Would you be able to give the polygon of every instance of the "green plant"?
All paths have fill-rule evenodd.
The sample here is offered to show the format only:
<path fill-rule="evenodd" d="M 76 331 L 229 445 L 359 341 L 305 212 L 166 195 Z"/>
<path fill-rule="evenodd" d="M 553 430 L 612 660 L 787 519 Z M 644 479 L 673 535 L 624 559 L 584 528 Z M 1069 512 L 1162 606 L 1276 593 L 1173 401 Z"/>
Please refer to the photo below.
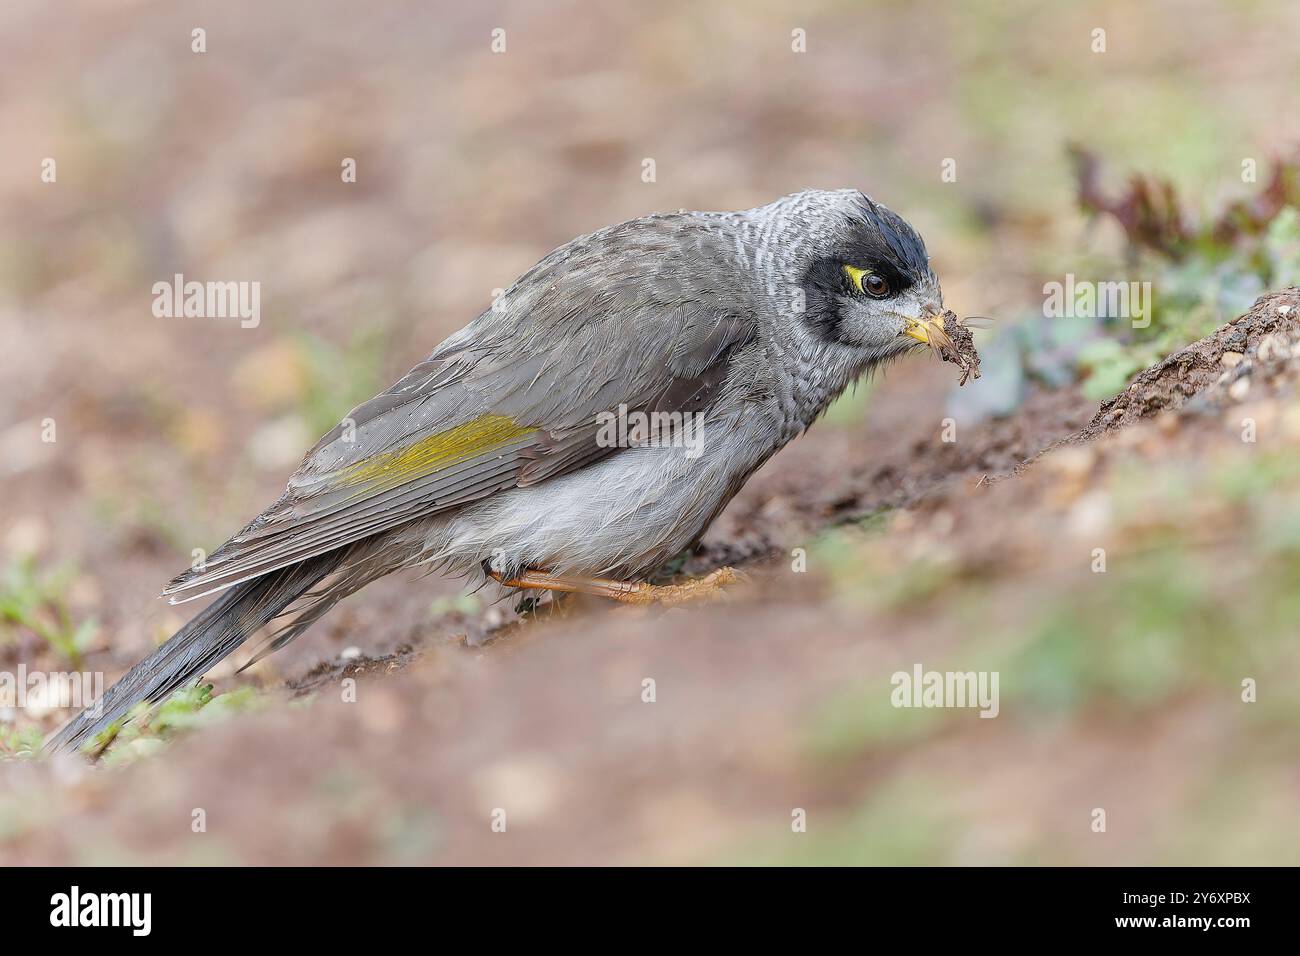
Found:
<path fill-rule="evenodd" d="M 1204 336 L 1241 313 L 1263 292 L 1300 283 L 1300 156 L 1277 161 L 1268 182 L 1255 198 L 1232 203 L 1217 215 L 1194 216 L 1188 212 L 1172 184 L 1156 177 L 1133 175 L 1121 193 L 1111 196 L 1100 187 L 1100 161 L 1095 154 L 1078 148 L 1072 149 L 1080 209 L 1094 217 L 1110 217 L 1126 235 L 1128 269 L 1151 283 L 1148 323 L 1119 325 L 1114 319 L 1100 319 L 1099 335 L 1077 350 L 1077 367 L 1085 374 L 1084 387 L 1090 398 L 1100 399 L 1116 393 L 1136 371 Z"/>
<path fill-rule="evenodd" d="M 69 563 L 45 573 L 37 569 L 35 559 L 27 557 L 13 561 L 6 567 L 0 585 L 0 634 L 12 638 L 18 629 L 25 629 L 41 638 L 64 659 L 75 666 L 79 665 L 82 655 L 91 645 L 97 632 L 97 623 L 92 617 L 75 623 L 66 600 L 66 589 L 77 572 Z"/>
<path fill-rule="evenodd" d="M 243 687 L 224 694 L 214 695 L 212 684 L 201 684 L 176 691 L 156 709 L 145 703 L 137 705 L 131 712 L 129 721 L 115 724 L 100 733 L 87 748 L 95 752 L 113 743 L 112 749 L 104 759 L 107 764 L 123 763 L 154 753 L 178 733 L 224 721 L 233 715 L 257 709 L 265 699 L 252 687 Z"/>
<path fill-rule="evenodd" d="M 334 426 L 351 408 L 380 391 L 385 386 L 382 378 L 383 358 L 387 351 L 387 337 L 381 325 L 366 327 L 354 334 L 346 345 L 340 346 L 318 336 L 305 332 L 295 337 L 295 343 L 305 360 L 306 372 L 304 413 L 313 434 L 322 434 Z"/>

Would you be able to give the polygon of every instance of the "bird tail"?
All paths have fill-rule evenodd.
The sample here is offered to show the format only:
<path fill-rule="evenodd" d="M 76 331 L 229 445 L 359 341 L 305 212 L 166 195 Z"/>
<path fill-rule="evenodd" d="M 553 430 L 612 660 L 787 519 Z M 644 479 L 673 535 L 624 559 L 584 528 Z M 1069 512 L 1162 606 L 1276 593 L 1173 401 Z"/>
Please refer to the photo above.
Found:
<path fill-rule="evenodd" d="M 76 749 L 124 717 L 139 701 L 160 702 L 177 689 L 199 678 L 210 668 L 240 647 L 244 642 L 340 566 L 348 549 L 340 549 L 231 587 L 111 687 L 98 702 L 75 717 L 46 742 L 45 750 L 55 752 Z"/>

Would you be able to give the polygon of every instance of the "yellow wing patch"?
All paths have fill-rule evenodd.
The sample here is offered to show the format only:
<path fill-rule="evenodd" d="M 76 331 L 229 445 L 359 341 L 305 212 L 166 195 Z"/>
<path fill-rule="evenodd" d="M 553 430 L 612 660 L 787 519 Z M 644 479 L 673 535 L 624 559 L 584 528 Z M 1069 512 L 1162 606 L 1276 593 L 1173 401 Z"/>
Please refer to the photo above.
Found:
<path fill-rule="evenodd" d="M 344 487 L 371 483 L 379 490 L 395 487 L 412 478 L 424 476 L 499 448 L 535 430 L 532 426 L 520 425 L 510 418 L 498 415 L 486 415 L 451 429 L 421 439 L 410 445 L 374 456 L 352 466 L 341 476 L 339 483 Z"/>

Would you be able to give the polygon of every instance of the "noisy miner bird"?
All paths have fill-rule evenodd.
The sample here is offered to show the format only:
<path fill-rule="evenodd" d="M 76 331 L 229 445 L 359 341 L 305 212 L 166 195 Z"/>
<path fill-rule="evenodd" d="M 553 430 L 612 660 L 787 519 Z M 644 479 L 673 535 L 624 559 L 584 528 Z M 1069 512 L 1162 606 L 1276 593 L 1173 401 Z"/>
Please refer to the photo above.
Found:
<path fill-rule="evenodd" d="M 675 603 L 710 591 L 733 578 L 728 568 L 682 585 L 648 585 L 646 576 L 693 545 L 756 469 L 804 429 L 855 379 L 888 360 L 943 335 L 941 291 L 921 238 L 905 220 L 856 189 L 803 191 L 747 211 L 656 214 L 620 223 L 568 242 L 539 261 L 470 324 L 448 338 L 391 388 L 354 409 L 308 453 L 280 498 L 203 562 L 175 578 L 163 592 L 175 603 L 217 594 L 209 605 L 48 742 L 49 749 L 77 748 L 123 718 L 140 701 L 156 702 L 197 679 L 269 623 L 276 622 L 259 657 L 292 641 L 344 597 L 385 574 L 418 565 L 464 576 L 483 572 L 509 588 L 593 593 L 622 601 Z M 656 440 L 645 428 L 610 429 L 611 416 L 690 423 L 693 441 Z"/>

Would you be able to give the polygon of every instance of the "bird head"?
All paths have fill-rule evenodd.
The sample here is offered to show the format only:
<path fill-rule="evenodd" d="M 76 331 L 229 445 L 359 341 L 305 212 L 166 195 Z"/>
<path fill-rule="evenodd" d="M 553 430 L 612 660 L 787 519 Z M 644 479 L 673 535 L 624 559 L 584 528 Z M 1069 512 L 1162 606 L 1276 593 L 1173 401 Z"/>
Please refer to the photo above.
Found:
<path fill-rule="evenodd" d="M 800 244 L 799 261 L 806 304 L 801 324 L 818 340 L 848 348 L 869 365 L 916 347 L 937 343 L 944 335 L 940 318 L 943 312 L 941 286 L 930 266 L 924 242 L 914 228 L 896 214 L 855 189 L 798 194 L 805 223 L 807 241 Z"/>

